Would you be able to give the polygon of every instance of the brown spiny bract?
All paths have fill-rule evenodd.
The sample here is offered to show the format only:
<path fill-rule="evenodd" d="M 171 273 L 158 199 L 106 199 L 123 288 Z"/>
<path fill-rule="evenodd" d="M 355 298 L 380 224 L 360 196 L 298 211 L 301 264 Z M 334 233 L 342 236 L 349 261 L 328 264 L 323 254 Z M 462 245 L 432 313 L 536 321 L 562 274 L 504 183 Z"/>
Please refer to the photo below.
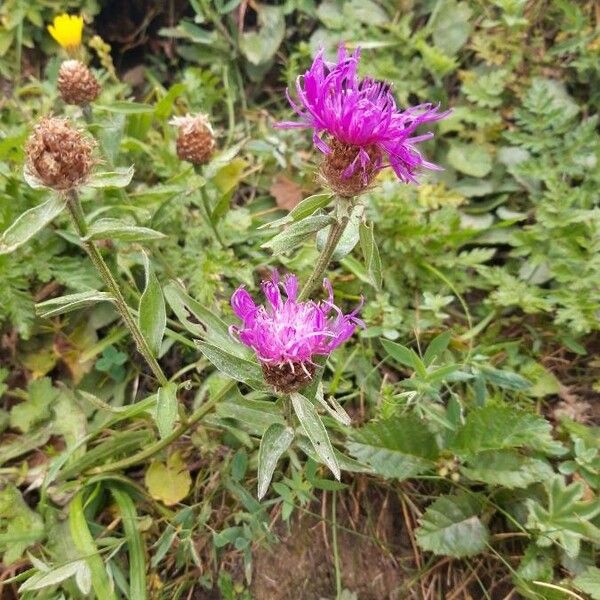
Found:
<path fill-rule="evenodd" d="M 199 114 L 195 116 L 188 115 L 184 117 L 176 117 L 171 120 L 171 124 L 175 125 L 178 129 L 178 135 L 176 144 L 177 154 L 181 160 L 185 160 L 198 165 L 206 164 L 210 159 L 214 151 L 216 144 L 213 130 L 208 120 L 206 115 Z"/>
<path fill-rule="evenodd" d="M 68 191 L 84 183 L 88 178 L 94 163 L 93 154 L 95 142 L 71 125 L 68 119 L 55 117 L 45 117 L 35 127 L 26 144 L 26 167 L 30 175 L 37 179 L 44 185 L 59 191 Z"/>
<path fill-rule="evenodd" d="M 331 190 L 339 196 L 349 198 L 356 196 L 368 190 L 371 186 L 378 172 L 375 166 L 379 161 L 375 160 L 381 154 L 375 145 L 364 149 L 371 159 L 364 170 L 356 168 L 351 176 L 345 176 L 345 172 L 356 159 L 359 148 L 350 144 L 345 144 L 334 138 L 329 141 L 331 152 L 322 159 L 320 170 L 320 176 Z"/>
<path fill-rule="evenodd" d="M 61 97 L 66 104 L 83 106 L 92 102 L 99 96 L 101 89 L 100 84 L 87 66 L 78 60 L 67 60 L 62 63 L 58 73 L 57 86 Z"/>
<path fill-rule="evenodd" d="M 294 392 L 308 385 L 311 381 L 316 370 L 316 366 L 310 363 L 284 363 L 271 365 L 264 363 L 261 364 L 265 381 L 277 391 L 281 393 L 289 393 Z"/>

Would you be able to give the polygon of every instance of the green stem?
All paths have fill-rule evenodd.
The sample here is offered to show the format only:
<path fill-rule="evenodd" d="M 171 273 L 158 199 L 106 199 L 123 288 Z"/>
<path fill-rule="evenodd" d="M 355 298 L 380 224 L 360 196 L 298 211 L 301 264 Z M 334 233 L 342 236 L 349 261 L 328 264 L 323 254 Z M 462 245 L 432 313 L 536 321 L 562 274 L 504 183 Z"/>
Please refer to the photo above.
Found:
<path fill-rule="evenodd" d="M 349 222 L 349 216 L 343 215 L 330 226 L 328 237 L 312 273 L 299 294 L 299 301 L 304 301 L 308 299 L 313 291 L 320 283 L 341 238 Z"/>
<path fill-rule="evenodd" d="M 144 358 L 161 386 L 167 385 L 168 380 L 157 361 L 132 314 L 130 309 L 115 279 L 93 240 L 85 240 L 88 230 L 83 211 L 77 194 L 74 190 L 68 193 L 67 207 L 76 230 L 91 260 L 103 281 L 113 297 L 118 311 L 132 336 L 140 353 Z"/>
<path fill-rule="evenodd" d="M 181 436 L 194 425 L 202 419 L 235 385 L 235 381 L 230 381 L 212 398 L 203 404 L 192 414 L 188 420 L 177 427 L 172 433 L 140 452 L 131 456 L 118 461 L 90 469 L 89 474 L 95 475 L 112 471 L 122 470 L 131 467 L 144 461 L 153 456 L 165 448 Z"/>

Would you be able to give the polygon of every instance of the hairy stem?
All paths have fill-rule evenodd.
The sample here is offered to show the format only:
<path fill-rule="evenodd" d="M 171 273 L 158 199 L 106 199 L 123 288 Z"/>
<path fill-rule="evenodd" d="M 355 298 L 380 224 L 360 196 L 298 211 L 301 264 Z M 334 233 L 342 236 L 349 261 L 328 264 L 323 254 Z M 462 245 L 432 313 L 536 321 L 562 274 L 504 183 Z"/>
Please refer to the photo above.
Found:
<path fill-rule="evenodd" d="M 330 226 L 328 237 L 312 273 L 299 294 L 299 300 L 303 301 L 307 300 L 315 289 L 320 283 L 341 238 L 349 222 L 349 215 L 343 215 Z"/>
<path fill-rule="evenodd" d="M 181 436 L 194 425 L 198 422 L 233 388 L 236 382 L 230 381 L 216 393 L 214 397 L 202 404 L 188 419 L 167 436 L 151 445 L 147 448 L 131 456 L 115 462 L 106 464 L 89 470 L 88 473 L 94 475 L 125 469 L 145 461 L 165 448 Z"/>
<path fill-rule="evenodd" d="M 161 386 L 167 385 L 168 380 L 157 361 L 132 314 L 130 309 L 121 291 L 117 282 L 103 258 L 94 241 L 84 239 L 88 232 L 87 223 L 76 191 L 70 191 L 67 198 L 67 207 L 76 231 L 82 240 L 85 249 L 104 283 L 114 299 L 117 310 L 131 334 L 140 353 L 144 358 Z"/>

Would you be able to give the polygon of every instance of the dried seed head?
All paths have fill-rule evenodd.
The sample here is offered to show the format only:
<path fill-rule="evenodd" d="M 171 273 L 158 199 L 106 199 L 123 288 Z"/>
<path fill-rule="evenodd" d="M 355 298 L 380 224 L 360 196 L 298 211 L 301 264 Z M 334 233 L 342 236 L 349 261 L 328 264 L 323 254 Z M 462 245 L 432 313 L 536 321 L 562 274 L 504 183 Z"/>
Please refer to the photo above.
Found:
<path fill-rule="evenodd" d="M 265 381 L 277 391 L 281 393 L 289 393 L 294 392 L 304 387 L 310 383 L 316 370 L 316 366 L 308 362 L 302 363 L 298 362 L 294 363 L 286 362 L 288 363 L 273 364 L 261 363 L 263 373 Z"/>
<path fill-rule="evenodd" d="M 27 169 L 31 175 L 37 179 L 44 185 L 58 191 L 66 191 L 74 188 L 85 182 L 89 175 L 94 162 L 92 154 L 95 147 L 95 142 L 73 127 L 67 119 L 55 117 L 45 117 L 35 127 L 26 144 Z"/>
<path fill-rule="evenodd" d="M 329 142 L 331 152 L 325 155 L 321 163 L 320 176 L 331 190 L 341 197 L 350 198 L 358 195 L 369 189 L 380 169 L 381 160 L 381 153 L 374 144 L 363 149 L 353 145 L 343 143 L 333 137 Z M 363 161 L 362 168 L 352 168 L 361 159 L 359 152 L 364 152 L 368 159 Z"/>
<path fill-rule="evenodd" d="M 169 122 L 178 128 L 178 136 L 176 144 L 177 154 L 181 160 L 185 160 L 198 165 L 206 164 L 210 159 L 214 151 L 216 145 L 214 132 L 206 115 L 200 114 L 194 116 L 188 115 L 184 117 L 175 117 Z"/>
<path fill-rule="evenodd" d="M 94 101 L 100 93 L 101 88 L 97 80 L 88 67 L 78 60 L 67 60 L 62 63 L 58 74 L 57 85 L 61 97 L 66 104 L 79 105 L 84 105 Z"/>

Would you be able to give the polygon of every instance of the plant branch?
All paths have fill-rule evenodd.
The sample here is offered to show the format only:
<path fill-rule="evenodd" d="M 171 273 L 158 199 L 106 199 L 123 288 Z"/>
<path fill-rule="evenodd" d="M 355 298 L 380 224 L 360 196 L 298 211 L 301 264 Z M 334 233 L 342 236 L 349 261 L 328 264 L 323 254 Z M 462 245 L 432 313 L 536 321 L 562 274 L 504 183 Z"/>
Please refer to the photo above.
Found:
<path fill-rule="evenodd" d="M 67 196 L 67 208 L 75 228 L 91 260 L 107 288 L 115 300 L 116 308 L 133 338 L 140 353 L 144 358 L 161 386 L 167 385 L 168 380 L 157 361 L 131 312 L 117 282 L 93 240 L 85 240 L 88 230 L 85 218 L 77 192 L 73 190 Z"/>

